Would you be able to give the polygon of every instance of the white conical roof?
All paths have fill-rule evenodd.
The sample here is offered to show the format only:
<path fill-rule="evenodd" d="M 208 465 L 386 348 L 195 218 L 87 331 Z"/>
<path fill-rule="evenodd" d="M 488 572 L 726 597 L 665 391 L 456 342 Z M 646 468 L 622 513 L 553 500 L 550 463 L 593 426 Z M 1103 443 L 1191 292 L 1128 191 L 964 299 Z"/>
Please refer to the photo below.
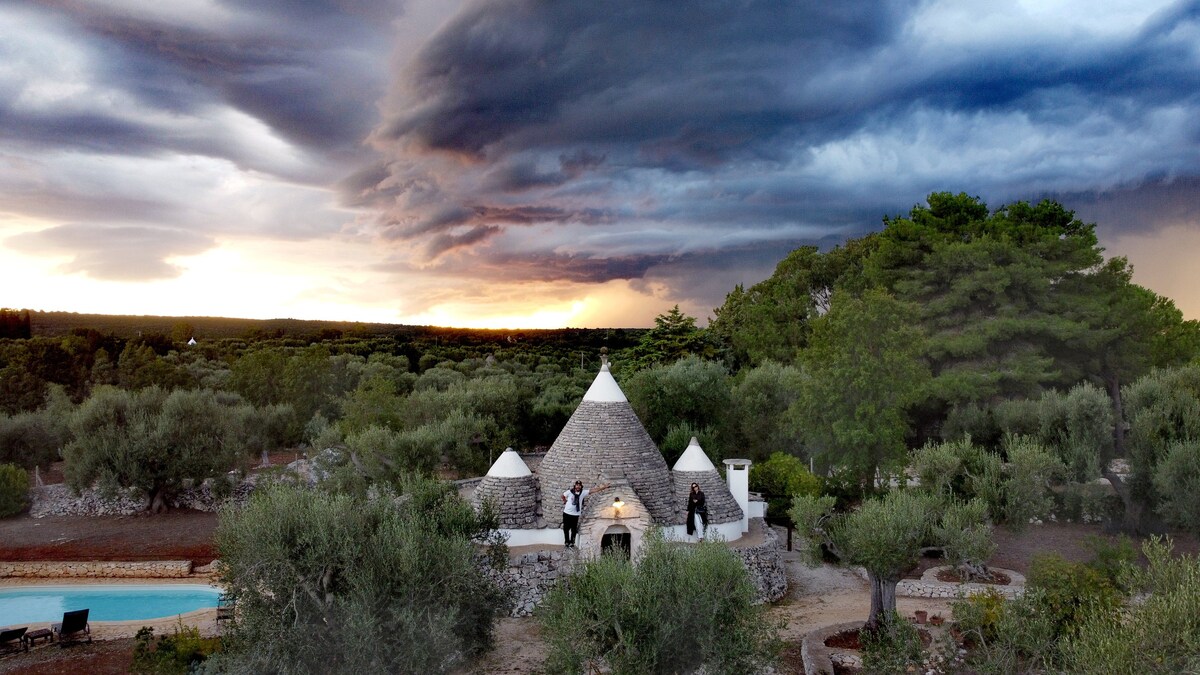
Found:
<path fill-rule="evenodd" d="M 511 447 L 506 449 L 492 465 L 486 476 L 495 477 L 523 477 L 532 475 L 532 473 L 516 451 Z"/>
<path fill-rule="evenodd" d="M 607 402 L 626 402 L 627 398 L 611 374 L 608 364 L 604 363 L 595 379 L 584 396 L 582 401 Z"/>
<path fill-rule="evenodd" d="M 715 466 L 701 448 L 696 437 L 692 437 L 689 445 L 673 467 L 672 471 L 699 472 L 716 471 Z"/>

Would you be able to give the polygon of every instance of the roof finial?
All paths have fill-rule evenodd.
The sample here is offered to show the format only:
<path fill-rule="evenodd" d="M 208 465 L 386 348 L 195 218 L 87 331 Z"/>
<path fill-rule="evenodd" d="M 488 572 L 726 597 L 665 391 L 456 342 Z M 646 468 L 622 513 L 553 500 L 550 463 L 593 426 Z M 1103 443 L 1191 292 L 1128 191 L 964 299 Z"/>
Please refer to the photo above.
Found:
<path fill-rule="evenodd" d="M 608 350 L 606 346 L 602 346 L 600 350 L 601 354 L 600 359 L 603 366 L 608 364 L 608 358 L 607 354 Z"/>

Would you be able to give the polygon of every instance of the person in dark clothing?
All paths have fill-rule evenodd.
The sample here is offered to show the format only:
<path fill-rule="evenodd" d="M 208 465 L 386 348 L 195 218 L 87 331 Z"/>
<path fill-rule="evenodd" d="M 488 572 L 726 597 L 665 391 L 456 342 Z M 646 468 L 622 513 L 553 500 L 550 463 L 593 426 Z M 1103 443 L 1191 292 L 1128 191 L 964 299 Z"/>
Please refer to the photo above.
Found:
<path fill-rule="evenodd" d="M 688 495 L 686 528 L 689 537 L 698 532 L 699 540 L 703 541 L 708 522 L 706 499 L 705 495 L 697 483 L 692 483 L 689 495 Z"/>

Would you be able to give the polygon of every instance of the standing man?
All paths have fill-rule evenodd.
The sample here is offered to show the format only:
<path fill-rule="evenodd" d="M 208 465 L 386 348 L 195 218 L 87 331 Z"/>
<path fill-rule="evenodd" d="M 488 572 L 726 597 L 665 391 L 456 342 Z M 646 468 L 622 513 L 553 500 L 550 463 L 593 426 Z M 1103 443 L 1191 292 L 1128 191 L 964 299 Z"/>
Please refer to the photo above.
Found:
<path fill-rule="evenodd" d="M 611 485 L 607 484 L 591 489 L 584 489 L 582 482 L 577 480 L 571 488 L 563 493 L 563 513 L 562 524 L 566 548 L 574 548 L 579 520 L 582 513 L 585 500 L 593 491 L 597 493 L 606 489 Z"/>

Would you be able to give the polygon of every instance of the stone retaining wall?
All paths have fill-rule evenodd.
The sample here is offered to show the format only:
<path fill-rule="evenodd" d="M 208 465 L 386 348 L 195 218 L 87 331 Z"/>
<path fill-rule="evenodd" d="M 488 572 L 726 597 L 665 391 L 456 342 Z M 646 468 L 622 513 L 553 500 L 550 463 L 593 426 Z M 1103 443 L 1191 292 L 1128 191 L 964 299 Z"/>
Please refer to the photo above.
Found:
<path fill-rule="evenodd" d="M 317 460 L 300 459 L 281 467 L 275 467 L 270 471 L 242 476 L 232 472 L 222 477 L 208 479 L 197 485 L 189 485 L 172 496 L 168 505 L 172 508 L 185 508 L 215 513 L 224 502 L 244 503 L 261 481 L 283 481 L 313 486 L 329 474 L 325 465 L 339 461 L 337 451 L 328 449 L 317 454 Z M 29 495 L 30 503 L 29 515 L 34 518 L 53 516 L 91 516 L 134 515 L 145 511 L 148 501 L 134 489 L 117 490 L 116 495 L 106 495 L 95 487 L 84 489 L 78 496 L 65 484 L 52 484 L 30 489 Z M 228 481 L 227 489 L 214 491 L 216 481 Z"/>
<path fill-rule="evenodd" d="M 802 639 L 801 652 L 801 657 L 805 675 L 834 675 L 835 671 L 833 663 L 834 650 L 825 646 L 825 640 L 832 636 L 845 630 L 857 629 L 862 627 L 863 621 L 858 621 L 830 625 L 811 631 Z"/>
<path fill-rule="evenodd" d="M 192 561 L 120 561 L 58 562 L 42 561 L 20 562 L 0 562 L 0 578 L 39 578 L 54 579 L 77 578 L 187 578 L 192 572 Z"/>
<path fill-rule="evenodd" d="M 556 548 L 512 555 L 506 568 L 499 570 L 492 569 L 481 555 L 477 560 L 487 575 L 512 593 L 514 603 L 510 615 L 515 617 L 530 616 L 549 590 L 579 562 L 579 549 L 569 550 Z M 770 603 L 783 597 L 787 590 L 786 571 L 779 552 L 779 536 L 759 518 L 751 521 L 751 528 L 762 528 L 763 543 L 750 547 L 742 548 L 730 547 L 747 568 L 758 592 L 758 600 Z"/>
<path fill-rule="evenodd" d="M 495 570 L 481 557 L 479 562 L 488 576 L 512 593 L 513 606 L 509 616 L 518 617 L 529 616 L 547 593 L 557 582 L 559 577 L 565 575 L 578 561 L 578 549 L 573 552 L 565 549 L 532 552 L 511 556 L 507 567 L 502 570 Z"/>
<path fill-rule="evenodd" d="M 761 519 L 750 519 L 751 532 L 758 528 L 764 539 L 763 543 L 753 547 L 733 549 L 747 568 L 756 587 L 759 600 L 763 602 L 773 602 L 782 598 L 787 593 L 787 579 L 785 566 L 780 555 L 779 538 L 777 533 Z"/>
<path fill-rule="evenodd" d="M 992 568 L 994 571 L 1003 573 L 1011 579 L 1008 585 L 977 583 L 951 583 L 940 581 L 937 577 L 939 572 L 950 569 L 948 565 L 928 569 L 923 574 L 921 580 L 902 579 L 897 585 L 896 593 L 898 597 L 911 597 L 953 599 L 959 596 L 970 596 L 992 589 L 1010 600 L 1023 594 L 1025 583 L 1024 576 L 1012 570 Z"/>

